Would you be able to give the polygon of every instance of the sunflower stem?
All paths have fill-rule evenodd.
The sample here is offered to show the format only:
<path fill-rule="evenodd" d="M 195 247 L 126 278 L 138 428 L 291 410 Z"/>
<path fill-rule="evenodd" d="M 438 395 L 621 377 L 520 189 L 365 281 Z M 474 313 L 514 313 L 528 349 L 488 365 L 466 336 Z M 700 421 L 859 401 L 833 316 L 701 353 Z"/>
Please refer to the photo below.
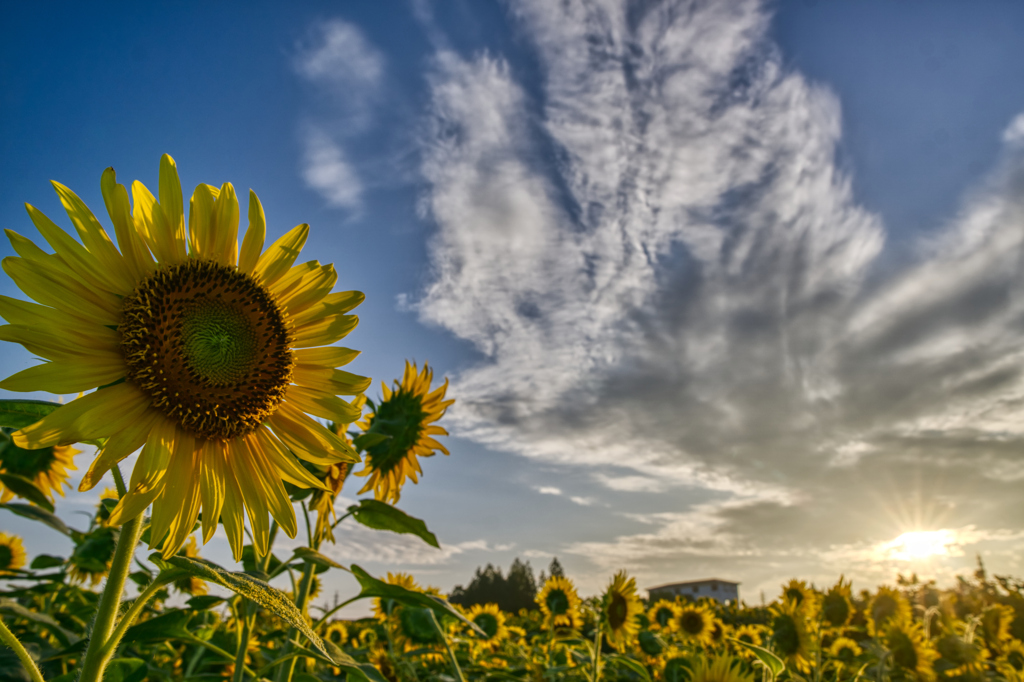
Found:
<path fill-rule="evenodd" d="M 126 496 L 127 488 L 118 465 L 115 464 L 111 469 L 112 474 L 115 482 L 115 485 L 119 498 Z"/>
<path fill-rule="evenodd" d="M 8 628 L 4 622 L 0 618 L 0 640 L 15 652 L 33 682 L 44 682 L 44 679 L 35 663 L 19 640 Z"/>
<path fill-rule="evenodd" d="M 601 673 L 600 666 L 600 653 L 602 638 L 601 619 L 599 618 L 596 626 L 596 630 L 594 642 L 593 663 L 592 682 L 599 682 Z"/>
<path fill-rule="evenodd" d="M 435 629 L 440 637 L 445 647 L 451 661 L 452 669 L 458 682 L 466 682 L 455 654 L 449 643 L 447 638 L 439 623 L 433 610 L 428 608 L 427 612 Z"/>
<path fill-rule="evenodd" d="M 121 528 L 108 576 L 93 623 L 89 644 L 83 662 L 79 682 L 98 682 L 102 679 L 105 668 L 113 654 L 113 648 L 108 649 L 107 644 L 112 635 L 125 583 L 142 529 L 142 513 L 125 523 Z"/>
<path fill-rule="evenodd" d="M 172 581 L 170 577 L 166 576 L 162 577 L 158 575 L 134 601 L 131 606 L 121 618 L 113 632 L 104 646 L 103 653 L 106 658 L 111 658 L 124 634 L 134 622 L 145 606 L 159 590 Z"/>

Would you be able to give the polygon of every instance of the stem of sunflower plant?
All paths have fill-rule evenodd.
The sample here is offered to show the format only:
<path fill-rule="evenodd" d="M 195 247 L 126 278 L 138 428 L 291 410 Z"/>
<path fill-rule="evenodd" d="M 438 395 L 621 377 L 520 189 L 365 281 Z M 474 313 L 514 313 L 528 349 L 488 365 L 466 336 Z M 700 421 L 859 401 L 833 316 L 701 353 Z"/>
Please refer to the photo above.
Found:
<path fill-rule="evenodd" d="M 141 512 L 138 516 L 124 523 L 120 531 L 110 569 L 93 624 L 88 646 L 82 665 L 79 682 L 100 682 L 107 664 L 113 655 L 113 648 L 108 650 L 106 645 L 113 632 L 126 580 L 142 530 L 143 515 Z M 116 464 L 112 469 L 119 495 L 124 496 L 126 488 Z"/>
<path fill-rule="evenodd" d="M 600 653 L 602 638 L 601 619 L 598 617 L 594 642 L 593 667 L 592 682 L 599 682 L 601 673 L 600 666 Z"/>
<path fill-rule="evenodd" d="M 4 622 L 0 618 L 0 640 L 15 652 L 33 682 L 44 682 L 43 678 L 38 668 L 24 647 L 14 634 L 9 630 Z"/>

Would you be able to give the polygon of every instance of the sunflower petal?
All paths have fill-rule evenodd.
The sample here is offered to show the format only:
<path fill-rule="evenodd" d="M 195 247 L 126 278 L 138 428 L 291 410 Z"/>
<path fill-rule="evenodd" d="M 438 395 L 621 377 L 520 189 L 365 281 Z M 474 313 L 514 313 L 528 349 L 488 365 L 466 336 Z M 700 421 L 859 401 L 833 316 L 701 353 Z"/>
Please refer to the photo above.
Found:
<path fill-rule="evenodd" d="M 209 542 L 216 529 L 225 498 L 225 459 L 222 445 L 209 440 L 201 450 L 199 458 L 199 480 L 203 514 L 202 529 L 204 543 Z"/>
<path fill-rule="evenodd" d="M 351 446 L 317 422 L 289 403 L 284 401 L 270 418 L 268 424 L 280 441 L 299 458 L 313 463 L 327 465 L 345 461 L 357 464 L 361 459 Z"/>
<path fill-rule="evenodd" d="M 237 237 L 239 221 L 239 207 L 237 198 L 232 184 L 227 182 L 222 185 L 215 207 L 215 224 L 216 228 L 213 235 L 212 248 L 210 256 L 213 260 L 225 265 L 234 266 L 237 260 Z"/>
<path fill-rule="evenodd" d="M 24 204 L 30 218 L 42 236 L 69 269 L 86 285 L 93 288 L 100 288 L 109 292 L 120 291 L 116 282 L 107 276 L 100 261 L 83 246 L 62 229 L 50 220 L 47 216 L 30 204 Z M 9 230 L 8 235 L 17 251 L 27 258 L 38 261 L 41 251 L 32 255 L 24 254 Z"/>
<path fill-rule="evenodd" d="M 266 227 L 265 216 L 262 206 L 255 192 L 250 190 L 248 214 L 249 226 L 244 237 L 238 261 L 238 270 L 244 274 L 252 274 L 259 260 L 261 251 L 264 243 Z"/>
<path fill-rule="evenodd" d="M 74 443 L 109 436 L 120 431 L 143 415 L 148 409 L 148 400 L 133 384 L 126 382 L 85 395 L 59 408 L 39 421 L 12 434 L 12 439 L 17 446 L 26 449 L 36 449 L 53 445 Z"/>
<path fill-rule="evenodd" d="M 134 467 L 126 495 L 120 501 L 111 514 L 111 523 L 118 525 L 140 514 L 161 495 L 165 487 L 165 476 L 175 442 L 176 429 L 172 423 L 164 419 L 157 419 Z M 151 536 L 156 536 L 159 540 L 165 533 L 167 529 L 157 530 L 155 521 Z M 155 506 L 153 517 L 157 518 L 157 510 Z"/>
<path fill-rule="evenodd" d="M 157 261 L 163 265 L 174 265 L 185 261 L 187 257 L 187 243 L 184 238 L 183 231 L 175 230 L 168 224 L 162 209 L 150 191 L 140 181 L 134 181 L 132 187 L 134 209 L 133 216 L 137 232 L 143 237 Z"/>
<path fill-rule="evenodd" d="M 358 395 L 364 393 L 371 384 L 372 379 L 354 374 L 345 371 L 328 368 L 313 368 L 301 365 L 297 365 L 293 372 L 293 380 L 296 384 L 309 387 L 334 395 Z"/>
<path fill-rule="evenodd" d="M 296 326 L 305 324 L 329 315 L 340 315 L 348 312 L 363 302 L 365 295 L 358 291 L 335 292 L 326 296 L 318 303 L 309 307 L 302 311 L 292 315 L 293 322 Z"/>
<path fill-rule="evenodd" d="M 185 230 L 183 211 L 183 195 L 175 161 L 170 155 L 164 154 L 161 158 L 159 172 L 159 206 L 172 239 L 176 243 L 184 247 L 187 238 Z"/>
<path fill-rule="evenodd" d="M 268 516 L 269 512 L 266 502 L 266 493 L 253 470 L 252 455 L 244 441 L 239 441 L 235 444 L 232 460 L 235 464 L 233 468 L 249 518 L 252 537 L 255 553 L 259 556 L 264 556 L 268 553 L 269 535 L 269 523 Z"/>
<path fill-rule="evenodd" d="M 82 363 L 82 357 L 61 361 L 47 362 L 21 371 L 1 381 L 0 388 L 11 391 L 21 392 L 44 391 L 56 394 L 76 393 L 109 384 L 125 376 L 125 367 L 123 359 L 114 355 L 110 357 L 89 356 L 89 363 Z"/>
<path fill-rule="evenodd" d="M 232 554 L 235 561 L 241 560 L 243 546 L 244 516 L 244 507 L 242 495 L 234 473 L 229 467 L 225 469 L 225 500 L 221 512 L 221 520 L 224 526 L 227 537 L 232 550 Z M 236 452 L 240 445 L 239 443 L 233 443 L 228 446 L 227 454 L 230 461 L 234 461 Z"/>
<path fill-rule="evenodd" d="M 248 438 L 247 444 L 250 451 L 253 470 L 263 490 L 267 493 L 265 497 L 270 513 L 289 537 L 294 538 L 297 532 L 296 518 L 292 504 L 284 487 L 281 479 L 275 468 L 271 466 L 258 441 Z"/>
<path fill-rule="evenodd" d="M 326 419 L 347 424 L 357 421 L 361 415 L 361 409 L 333 395 L 312 388 L 294 385 L 290 385 L 287 390 L 286 399 L 304 412 Z"/>
<path fill-rule="evenodd" d="M 252 435 L 257 439 L 262 450 L 272 465 L 276 467 L 279 475 L 284 480 L 294 485 L 305 488 L 315 488 L 330 491 L 329 487 L 299 464 L 298 460 L 288 451 L 266 427 L 261 427 Z"/>
<path fill-rule="evenodd" d="M 297 348 L 304 348 L 329 345 L 343 338 L 357 326 L 359 319 L 354 315 L 331 315 L 301 325 L 297 325 L 293 332 L 293 340 L 292 347 Z"/>
<path fill-rule="evenodd" d="M 68 215 L 76 229 L 83 244 L 98 263 L 102 270 L 103 280 L 112 284 L 111 292 L 130 292 L 135 283 L 122 256 L 94 215 L 76 194 L 66 187 L 54 181 L 53 184 Z"/>
<path fill-rule="evenodd" d="M 308 236 L 309 228 L 308 224 L 300 224 L 275 241 L 267 251 L 260 257 L 254 270 L 254 276 L 266 286 L 272 285 L 275 281 L 289 270 L 299 254 Z"/>
<path fill-rule="evenodd" d="M 107 168 L 103 173 L 101 179 L 101 189 L 109 216 L 114 227 L 117 240 L 127 266 L 135 281 L 140 280 L 151 272 L 155 264 L 142 238 L 135 229 L 129 197 L 125 186 L 116 182 L 116 176 L 113 168 Z"/>
<path fill-rule="evenodd" d="M 193 257 L 212 259 L 215 222 L 214 211 L 216 200 L 209 185 L 201 184 L 197 185 L 190 200 L 189 219 L 189 250 Z"/>
<path fill-rule="evenodd" d="M 116 464 L 140 448 L 145 446 L 154 427 L 162 417 L 155 410 L 149 410 L 136 421 L 129 424 L 126 428 L 110 437 L 96 456 L 82 480 L 79 487 L 80 492 L 89 491 L 98 484 L 103 475 Z"/>
<path fill-rule="evenodd" d="M 359 355 L 360 351 L 334 346 L 300 349 L 294 350 L 296 365 L 313 368 L 332 368 L 342 366 L 349 363 Z"/>

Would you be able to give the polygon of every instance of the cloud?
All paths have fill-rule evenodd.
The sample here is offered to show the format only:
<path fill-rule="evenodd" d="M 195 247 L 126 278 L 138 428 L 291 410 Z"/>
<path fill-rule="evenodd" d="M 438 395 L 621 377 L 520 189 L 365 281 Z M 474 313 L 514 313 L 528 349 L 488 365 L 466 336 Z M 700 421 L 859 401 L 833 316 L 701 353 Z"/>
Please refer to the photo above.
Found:
<path fill-rule="evenodd" d="M 386 68 L 384 56 L 363 34 L 357 26 L 338 19 L 312 25 L 305 39 L 296 46 L 292 61 L 295 72 L 312 87 L 319 100 L 301 132 L 303 149 L 301 174 L 308 187 L 318 192 L 330 206 L 356 211 L 360 208 L 364 184 L 344 145 L 346 140 L 367 130 L 373 123 L 372 112 L 378 104 Z"/>
<path fill-rule="evenodd" d="M 562 495 L 562 490 L 556 487 L 550 486 L 542 486 L 536 488 L 536 491 L 542 494 L 553 495 Z"/>
<path fill-rule="evenodd" d="M 1024 472 L 1022 372 L 1024 165 L 1019 118 L 1005 130 L 1005 159 L 966 199 L 959 215 L 920 240 L 912 263 L 882 266 L 886 232 L 879 218 L 857 204 L 835 154 L 842 130 L 839 102 L 828 90 L 787 69 L 768 35 L 770 16 L 761 2 L 651 4 L 627 9 L 626 2 L 518 2 L 513 11 L 544 72 L 540 91 L 528 95 L 514 69 L 499 56 L 438 53 L 430 79 L 431 115 L 423 141 L 424 211 L 436 224 L 429 283 L 411 305 L 423 319 L 473 343 L 487 358 L 462 372 L 451 391 L 460 398 L 449 414 L 459 435 L 556 465 L 585 466 L 597 481 L 616 491 L 661 496 L 669 516 L 648 520 L 654 531 L 569 546 L 597 566 L 669 572 L 684 559 L 712 573 L 741 570 L 755 586 L 773 571 L 819 571 L 827 547 L 887 542 L 907 530 L 975 526 L 985 533 L 1023 523 L 1014 482 Z M 720 492 L 715 502 L 698 504 L 673 492 L 699 489 Z"/>

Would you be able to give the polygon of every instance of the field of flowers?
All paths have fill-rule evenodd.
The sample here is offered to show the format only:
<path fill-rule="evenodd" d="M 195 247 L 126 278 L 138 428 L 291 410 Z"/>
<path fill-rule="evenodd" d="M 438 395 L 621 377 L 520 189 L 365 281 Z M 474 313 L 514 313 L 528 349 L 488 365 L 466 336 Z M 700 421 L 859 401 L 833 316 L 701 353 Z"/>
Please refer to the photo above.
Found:
<path fill-rule="evenodd" d="M 438 591 L 405 574 L 371 575 L 357 565 L 341 566 L 320 551 L 353 523 L 439 545 L 426 523 L 397 508 L 403 486 L 419 479 L 422 458 L 448 452 L 436 438 L 448 434 L 439 423 L 453 401 L 427 365 L 412 364 L 374 401 L 365 396 L 371 380 L 342 370 L 359 352 L 335 345 L 356 327 L 361 292 L 331 292 L 338 278 L 332 265 L 296 261 L 310 229 L 300 224 L 264 250 L 265 220 L 259 199 L 250 192 L 247 230 L 239 245 L 239 204 L 232 184 L 197 186 L 186 211 L 175 162 L 163 156 L 157 197 L 136 181 L 131 195 L 108 168 L 100 183 L 116 242 L 72 190 L 53 183 L 79 241 L 31 206 L 28 214 L 53 253 L 8 229 L 17 257 L 4 259 L 3 268 L 31 301 L 0 296 L 0 340 L 17 342 L 44 361 L 0 382 L 2 390 L 80 395 L 66 404 L 31 400 L 0 400 L 0 519 L 15 514 L 66 536 L 74 550 L 67 556 L 27 555 L 20 537 L 0 531 L 0 681 L 270 680 L 274 682 L 455 680 L 662 680 L 674 682 L 752 682 L 846 680 L 1021 680 L 1024 667 L 1024 584 L 979 571 L 950 590 L 902 577 L 896 586 L 855 594 L 843 578 L 823 591 L 793 579 L 773 604 L 754 607 L 705 601 L 642 601 L 634 579 L 619 571 L 600 595 L 581 597 L 569 577 L 555 574 L 543 584 L 532 607 L 508 614 L 491 603 L 456 606 Z M 104 490 L 86 528 L 57 516 L 54 503 L 77 468 L 85 469 L 79 490 L 93 490 L 109 471 L 115 487 Z M 346 571 L 357 580 L 361 591 L 330 607 L 317 606 L 326 572 Z M 237 566 L 223 567 L 201 558 L 197 537 L 206 543 L 223 527 Z M 364 479 L 357 503 L 340 510 L 335 505 L 351 474 Z M 337 617 L 344 605 L 370 599 L 375 615 L 355 621 Z M 273 549 L 281 533 L 306 543 L 286 554 Z M 127 481 L 118 464 L 139 452 Z M 78 461 L 85 445 L 96 449 L 90 462 Z"/>

